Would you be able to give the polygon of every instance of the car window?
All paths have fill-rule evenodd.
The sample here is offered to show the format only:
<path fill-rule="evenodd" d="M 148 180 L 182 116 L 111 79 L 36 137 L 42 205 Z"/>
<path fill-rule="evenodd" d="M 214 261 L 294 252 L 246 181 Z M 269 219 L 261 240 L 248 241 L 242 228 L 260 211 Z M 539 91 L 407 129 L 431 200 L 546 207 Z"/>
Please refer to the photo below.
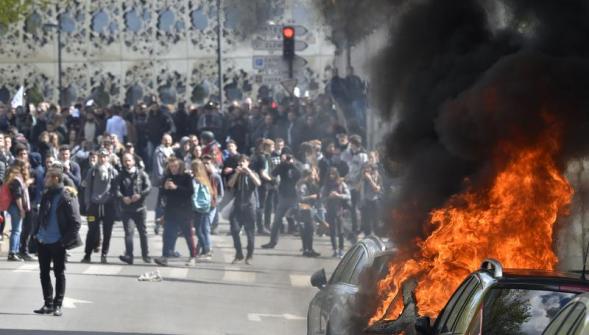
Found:
<path fill-rule="evenodd" d="M 438 322 L 436 322 L 436 333 L 439 334 L 452 331 L 459 317 L 463 313 L 463 308 L 468 302 L 479 285 L 479 280 L 474 276 L 470 276 L 455 292 L 441 314 Z"/>
<path fill-rule="evenodd" d="M 560 334 L 558 330 L 565 328 L 565 321 L 570 313 L 574 307 L 575 306 L 571 304 L 560 310 L 553 320 L 546 329 L 543 334 L 548 335 L 555 335 Z"/>
<path fill-rule="evenodd" d="M 352 271 L 349 283 L 353 285 L 358 285 L 359 281 L 360 275 L 364 269 L 365 269 L 368 262 L 368 256 L 366 251 L 365 251 L 361 253 L 360 258 Z"/>
<path fill-rule="evenodd" d="M 343 269 L 339 283 L 340 282 L 350 284 L 355 284 L 351 281 L 353 276 L 361 259 L 366 255 L 366 251 L 364 247 L 358 246 L 349 261 Z"/>
<path fill-rule="evenodd" d="M 357 253 L 361 246 L 356 246 L 348 251 L 344 256 L 338 265 L 332 276 L 330 280 L 330 284 L 334 284 L 339 283 L 346 279 L 345 274 L 346 276 L 346 270 L 347 266 L 350 261 Z"/>
<path fill-rule="evenodd" d="M 573 293 L 539 290 L 507 288 L 492 288 L 485 297 L 483 302 L 482 331 L 483 334 L 509 334 L 532 335 L 541 334 L 551 320 L 557 315 L 558 311 L 570 301 L 576 295 Z"/>

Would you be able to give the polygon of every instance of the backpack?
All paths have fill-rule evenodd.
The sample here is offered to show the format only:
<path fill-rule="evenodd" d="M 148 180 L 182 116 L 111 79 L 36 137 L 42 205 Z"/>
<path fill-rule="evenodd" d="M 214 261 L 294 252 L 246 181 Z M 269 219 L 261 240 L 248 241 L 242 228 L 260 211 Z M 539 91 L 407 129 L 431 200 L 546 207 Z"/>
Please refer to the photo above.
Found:
<path fill-rule="evenodd" d="M 6 183 L 0 187 L 0 211 L 7 211 L 10 206 L 12 202 L 12 195 L 10 191 L 9 185 L 10 184 Z"/>
<path fill-rule="evenodd" d="M 192 204 L 193 210 L 199 213 L 208 213 L 211 208 L 211 195 L 207 187 L 193 180 L 194 192 L 192 196 Z"/>

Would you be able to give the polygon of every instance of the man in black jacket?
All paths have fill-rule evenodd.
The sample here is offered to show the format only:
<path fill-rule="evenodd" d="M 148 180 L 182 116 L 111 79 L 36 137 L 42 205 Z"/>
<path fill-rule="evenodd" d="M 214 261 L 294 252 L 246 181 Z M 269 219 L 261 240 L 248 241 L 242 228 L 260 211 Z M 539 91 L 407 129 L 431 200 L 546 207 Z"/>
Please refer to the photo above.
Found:
<path fill-rule="evenodd" d="M 142 170 L 137 168 L 134 156 L 129 153 L 125 153 L 122 158 L 124 168 L 116 182 L 116 186 L 117 196 L 121 199 L 122 219 L 125 231 L 125 241 L 126 251 L 125 255 L 119 257 L 120 260 L 128 264 L 133 264 L 133 241 L 135 226 L 139 232 L 143 261 L 146 263 L 152 263 L 148 255 L 148 244 L 146 226 L 146 213 L 145 201 L 151 189 L 151 185 L 148 175 Z"/>
<path fill-rule="evenodd" d="M 81 222 L 76 190 L 70 187 L 63 187 L 63 170 L 56 168 L 51 168 L 47 173 L 44 181 L 46 190 L 41 201 L 39 213 L 39 224 L 35 230 L 34 235 L 38 242 L 38 249 L 41 284 L 45 303 L 40 309 L 33 311 L 38 314 L 52 314 L 56 316 L 62 316 L 61 307 L 65 293 L 65 269 L 66 251 L 82 245 L 79 233 Z M 56 278 L 56 294 L 53 298 L 53 287 L 51 282 L 50 273 L 52 261 L 53 263 L 53 271 Z"/>

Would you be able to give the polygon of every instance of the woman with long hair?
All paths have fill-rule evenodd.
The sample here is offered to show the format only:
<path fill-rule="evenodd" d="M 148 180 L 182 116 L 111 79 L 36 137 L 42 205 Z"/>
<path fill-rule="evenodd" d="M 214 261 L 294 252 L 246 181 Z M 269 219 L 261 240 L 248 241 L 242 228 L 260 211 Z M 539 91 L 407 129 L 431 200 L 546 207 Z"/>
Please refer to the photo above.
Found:
<path fill-rule="evenodd" d="M 30 201 L 27 182 L 29 181 L 29 165 L 25 162 L 20 160 L 16 160 L 9 169 L 4 180 L 4 184 L 7 184 L 10 192 L 11 202 L 8 209 L 11 219 L 11 231 L 9 247 L 8 261 L 23 261 L 18 255 L 20 246 L 20 238 L 22 226 L 22 222 L 25 217 L 26 212 L 30 210 Z"/>
<path fill-rule="evenodd" d="M 216 196 L 216 191 L 212 184 L 206 167 L 202 160 L 197 159 L 192 162 L 191 168 L 193 177 L 193 186 L 194 190 L 192 202 L 192 208 L 194 212 L 194 224 L 196 233 L 198 240 L 198 248 L 197 252 L 202 260 L 211 260 L 211 226 L 210 213 L 213 207 Z M 193 265 L 194 260 L 190 258 L 188 265 Z"/>
<path fill-rule="evenodd" d="M 348 187 L 344 181 L 340 176 L 337 168 L 330 168 L 326 181 L 321 191 L 321 197 L 325 204 L 326 210 L 326 220 L 328 223 L 330 230 L 330 235 L 333 251 L 333 257 L 343 257 L 344 243 L 344 239 L 342 223 L 342 211 L 344 206 L 351 198 L 350 192 Z"/>
<path fill-rule="evenodd" d="M 175 252 L 175 247 L 179 230 L 183 233 L 189 252 L 189 261 L 193 259 L 196 255 L 196 249 L 191 229 L 193 216 L 192 205 L 193 185 L 191 176 L 185 171 L 183 162 L 173 156 L 168 159 L 166 169 L 161 183 L 160 190 L 164 206 L 164 215 L 163 250 L 161 258 L 156 258 L 155 262 L 162 266 L 167 266 L 168 260 Z"/>

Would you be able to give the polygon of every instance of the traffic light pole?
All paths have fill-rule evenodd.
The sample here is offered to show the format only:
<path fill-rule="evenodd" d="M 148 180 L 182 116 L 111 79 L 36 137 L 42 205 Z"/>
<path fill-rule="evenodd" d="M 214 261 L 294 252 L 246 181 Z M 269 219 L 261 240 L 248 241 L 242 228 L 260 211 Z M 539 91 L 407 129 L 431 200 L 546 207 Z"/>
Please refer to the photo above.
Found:
<path fill-rule="evenodd" d="M 288 64 L 289 74 L 289 79 L 292 79 L 293 77 L 293 60 L 294 59 L 290 58 L 287 60 Z"/>

